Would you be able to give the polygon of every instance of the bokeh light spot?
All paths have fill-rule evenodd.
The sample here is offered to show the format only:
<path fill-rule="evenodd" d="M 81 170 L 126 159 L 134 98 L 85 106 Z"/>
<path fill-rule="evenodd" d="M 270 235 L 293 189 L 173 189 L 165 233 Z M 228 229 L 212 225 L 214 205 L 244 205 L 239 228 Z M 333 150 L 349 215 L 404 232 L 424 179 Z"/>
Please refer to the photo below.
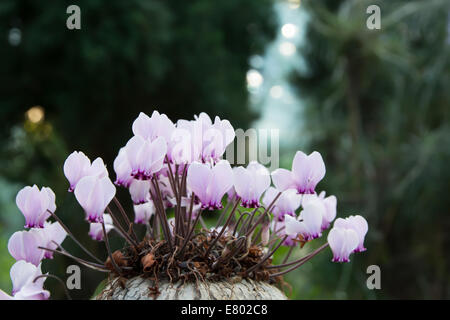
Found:
<path fill-rule="evenodd" d="M 8 41 L 11 46 L 18 46 L 21 42 L 22 38 L 22 34 L 20 29 L 16 28 L 12 28 L 9 30 L 8 37 Z"/>
<path fill-rule="evenodd" d="M 26 113 L 26 117 L 30 122 L 35 123 L 39 123 L 43 121 L 45 114 L 45 113 L 44 109 L 40 106 L 32 106 Z"/>
<path fill-rule="evenodd" d="M 247 83 L 250 88 L 256 88 L 260 87 L 264 80 L 263 77 L 259 71 L 252 69 L 248 71 L 247 74 L 246 79 L 247 77 Z"/>
<path fill-rule="evenodd" d="M 282 25 L 281 31 L 282 35 L 286 38 L 290 39 L 295 37 L 298 31 L 298 27 L 296 25 L 289 23 Z"/>
<path fill-rule="evenodd" d="M 300 7 L 301 0 L 288 0 L 289 8 L 292 9 L 296 9 Z"/>
<path fill-rule="evenodd" d="M 279 49 L 280 53 L 285 56 L 292 56 L 296 51 L 296 46 L 291 42 L 284 42 L 280 44 Z"/>
<path fill-rule="evenodd" d="M 270 90 L 270 94 L 272 98 L 277 99 L 281 98 L 283 95 L 283 88 L 279 85 L 274 85 Z"/>

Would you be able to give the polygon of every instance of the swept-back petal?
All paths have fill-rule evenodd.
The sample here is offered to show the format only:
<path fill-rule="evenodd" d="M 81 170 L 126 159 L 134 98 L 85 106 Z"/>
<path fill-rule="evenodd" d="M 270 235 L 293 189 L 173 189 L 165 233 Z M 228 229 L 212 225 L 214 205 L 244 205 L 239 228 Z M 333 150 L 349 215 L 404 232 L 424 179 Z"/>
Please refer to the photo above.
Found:
<path fill-rule="evenodd" d="M 150 129 L 151 123 L 150 117 L 146 114 L 142 112 L 140 112 L 140 113 L 133 123 L 132 126 L 132 130 L 134 134 L 134 135 L 139 136 L 145 139 L 146 139 L 150 138 L 151 134 L 151 133 Z"/>
<path fill-rule="evenodd" d="M 220 202 L 224 195 L 233 185 L 234 180 L 233 175 L 233 171 L 230 164 L 227 160 L 220 160 L 212 169 L 212 177 L 210 185 L 208 187 L 208 192 L 211 199 L 211 204 L 220 207 Z"/>
<path fill-rule="evenodd" d="M 234 189 L 238 196 L 246 200 L 250 199 L 250 194 L 252 186 L 252 181 L 250 175 L 250 174 L 244 167 L 240 166 L 233 169 L 234 183 Z"/>
<path fill-rule="evenodd" d="M 194 162 L 188 167 L 187 180 L 187 184 L 190 190 L 192 190 L 202 203 L 206 204 L 209 200 L 207 193 L 208 186 L 212 179 L 212 172 L 209 165 L 198 162 Z"/>
<path fill-rule="evenodd" d="M 90 159 L 82 152 L 75 151 L 69 155 L 64 164 L 63 169 L 65 175 L 70 185 L 69 191 L 73 191 L 73 190 L 80 179 L 85 176 L 91 165 Z"/>
<path fill-rule="evenodd" d="M 272 180 L 276 188 L 277 189 L 281 191 L 287 190 L 287 189 L 295 187 L 294 181 L 292 173 L 288 170 L 280 168 L 281 169 L 277 169 L 271 174 L 272 176 Z"/>
<path fill-rule="evenodd" d="M 36 276 L 41 275 L 40 266 L 36 266 L 31 263 L 27 262 L 23 260 L 19 260 L 13 265 L 10 270 L 10 276 L 12 281 L 13 287 L 13 295 L 31 283 L 35 278 Z"/>
<path fill-rule="evenodd" d="M 41 233 L 43 229 L 32 229 L 29 231 L 19 231 L 14 233 L 10 238 L 8 242 L 8 250 L 12 257 L 17 260 L 23 260 L 31 263 L 38 266 L 44 257 L 45 251 L 37 247 L 47 245 Z"/>
<path fill-rule="evenodd" d="M 304 223 L 303 223 L 299 221 L 295 218 L 289 215 L 286 215 L 284 220 L 285 226 L 285 234 L 292 236 L 296 236 L 298 234 L 303 234 L 307 232 Z"/>

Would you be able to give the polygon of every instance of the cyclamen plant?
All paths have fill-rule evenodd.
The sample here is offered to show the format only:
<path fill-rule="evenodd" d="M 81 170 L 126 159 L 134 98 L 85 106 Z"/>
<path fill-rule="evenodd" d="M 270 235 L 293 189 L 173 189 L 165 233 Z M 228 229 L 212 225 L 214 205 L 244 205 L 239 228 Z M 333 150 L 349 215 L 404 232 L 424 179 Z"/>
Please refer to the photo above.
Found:
<path fill-rule="evenodd" d="M 8 242 L 8 251 L 18 261 L 10 268 L 13 287 L 11 296 L 0 290 L 0 299 L 49 299 L 50 293 L 43 288 L 45 278 L 52 275 L 41 273 L 41 260 L 53 258 L 54 253 L 64 255 L 87 267 L 126 279 L 138 275 L 155 279 L 167 279 L 171 281 L 207 280 L 212 281 L 236 275 L 257 280 L 274 282 L 279 281 L 284 274 L 298 268 L 329 246 L 332 250 L 334 262 L 348 262 L 351 253 L 365 251 L 364 239 L 368 229 L 367 221 L 359 215 L 335 219 L 337 200 L 335 196 L 325 196 L 325 192 L 317 193 L 316 186 L 325 176 L 325 165 L 319 152 L 308 155 L 298 150 L 293 160 L 292 170 L 278 169 L 271 173 L 262 165 L 253 160 L 247 167 L 231 167 L 230 163 L 222 158 L 226 148 L 236 137 L 231 122 L 215 117 L 214 122 L 203 112 L 193 120 L 179 120 L 175 125 L 166 115 L 155 112 L 150 117 L 142 112 L 132 125 L 134 135 L 119 152 L 113 166 L 116 175 L 115 186 L 102 159 L 92 161 L 82 152 L 74 152 L 65 160 L 64 173 L 69 182 L 69 188 L 86 214 L 86 219 L 90 224 L 89 236 L 94 240 L 104 242 L 108 257 L 106 261 L 102 261 L 83 246 L 56 215 L 55 195 L 50 188 L 26 187 L 19 192 L 16 199 L 17 205 L 24 216 L 27 230 L 14 233 Z M 322 236 L 334 221 L 334 225 L 329 232 L 325 244 L 300 259 L 289 261 L 292 251 Z M 116 197 L 116 186 L 128 188 L 134 208 L 134 224 Z M 71 255 L 61 245 L 68 234 L 88 255 L 88 260 Z M 122 249 L 112 252 L 108 238 L 112 229 L 126 241 Z M 272 266 L 272 256 L 282 246 L 291 247 L 282 264 Z M 214 210 L 222 210 L 215 227 L 208 228 L 202 217 Z M 145 225 L 145 235 L 141 239 L 137 236 L 136 225 Z M 54 222 L 47 221 L 52 217 Z"/>

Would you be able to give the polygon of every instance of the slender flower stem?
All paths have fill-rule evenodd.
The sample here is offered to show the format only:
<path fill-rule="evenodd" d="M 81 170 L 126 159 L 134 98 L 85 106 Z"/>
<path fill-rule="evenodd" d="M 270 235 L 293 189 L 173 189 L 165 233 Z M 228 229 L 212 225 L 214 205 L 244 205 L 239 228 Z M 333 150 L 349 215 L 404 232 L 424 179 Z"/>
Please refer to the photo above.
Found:
<path fill-rule="evenodd" d="M 110 250 L 109 240 L 106 231 L 105 226 L 103 221 L 100 223 L 102 224 L 103 238 L 108 254 L 112 264 L 114 268 L 119 275 L 121 275 L 122 271 L 118 265 L 116 263 L 112 255 L 111 248 Z"/>
<path fill-rule="evenodd" d="M 273 244 L 277 242 L 276 241 L 280 239 L 279 237 L 277 238 L 275 238 L 271 240 L 269 240 L 268 244 L 266 246 L 270 251 L 273 247 Z M 261 241 L 256 245 L 258 246 L 262 246 L 262 241 Z"/>
<path fill-rule="evenodd" d="M 255 270 L 259 267 L 272 256 L 275 252 L 282 244 L 286 239 L 289 236 L 286 236 L 288 235 L 284 236 L 276 247 L 271 251 L 259 262 L 255 265 L 249 268 L 245 273 L 247 274 Z"/>
<path fill-rule="evenodd" d="M 231 235 L 235 236 L 236 233 L 240 223 L 242 220 L 244 216 L 248 216 L 250 214 L 247 212 L 243 212 L 245 213 L 241 214 L 236 223 L 234 227 L 233 234 Z M 245 223 L 247 220 L 243 220 L 245 221 L 243 222 L 242 227 L 246 224 Z"/>
<path fill-rule="evenodd" d="M 309 257 L 309 255 L 308 255 L 294 261 L 288 262 L 289 263 L 284 263 L 277 265 L 268 266 L 267 269 L 279 269 L 294 265 L 299 263 L 303 261 Z"/>
<path fill-rule="evenodd" d="M 179 166 L 177 163 L 175 166 L 175 180 L 178 190 L 180 190 L 181 189 L 179 177 Z"/>
<path fill-rule="evenodd" d="M 132 223 L 129 219 L 125 211 L 119 201 L 115 196 L 113 199 L 113 200 L 119 210 L 126 222 L 128 226 L 131 226 L 130 228 L 131 230 L 132 235 L 135 241 L 138 243 L 139 241 L 135 233 L 133 227 L 132 229 Z"/>
<path fill-rule="evenodd" d="M 243 223 L 243 225 L 239 232 L 246 230 L 248 231 L 250 227 L 252 222 L 253 222 L 253 219 L 257 212 L 259 212 L 259 207 L 257 208 L 255 208 L 251 214 L 251 215 L 245 222 L 245 226 Z"/>
<path fill-rule="evenodd" d="M 171 167 L 170 163 L 167 156 L 166 157 L 166 161 L 168 166 L 169 172 L 169 182 L 173 191 L 175 196 L 176 196 L 178 192 L 177 191 L 176 184 L 175 184 L 173 171 Z"/>
<path fill-rule="evenodd" d="M 158 221 L 158 214 L 155 214 L 153 218 L 153 237 L 155 240 L 159 240 L 160 238 L 160 229 Z"/>
<path fill-rule="evenodd" d="M 174 175 L 168 158 L 166 154 L 166 160 L 169 171 L 168 178 L 170 185 L 176 200 L 175 217 L 175 228 L 174 232 L 175 238 L 175 244 L 177 244 L 178 240 L 177 234 L 178 236 L 180 229 L 180 220 L 179 215 L 181 204 L 181 193 L 179 189 L 177 189 L 177 184 L 176 184 Z"/>
<path fill-rule="evenodd" d="M 184 241 L 184 242 L 178 254 L 179 257 L 184 250 L 191 238 L 193 231 L 194 231 L 199 219 L 202 212 L 202 210 L 200 210 L 197 214 L 196 218 Z"/>
<path fill-rule="evenodd" d="M 263 226 L 259 229 L 259 231 L 258 232 L 253 239 L 250 246 L 252 246 L 256 244 L 256 242 L 261 235 L 262 234 Z M 262 240 L 261 241 L 262 243 Z"/>
<path fill-rule="evenodd" d="M 174 232 L 175 236 L 175 245 L 177 245 L 180 239 L 179 235 L 185 235 L 186 231 L 184 229 L 185 209 L 181 206 L 182 198 L 185 194 L 186 177 L 187 171 L 186 172 L 187 165 L 185 164 L 183 168 L 183 173 L 181 177 L 181 184 L 178 185 L 178 192 L 179 193 L 175 194 L 177 201 L 177 205 L 175 211 L 175 228 Z M 177 173 L 179 169 L 177 165 Z M 178 181 L 178 175 L 177 178 Z"/>
<path fill-rule="evenodd" d="M 156 174 L 154 174 L 153 178 L 151 181 L 155 190 L 155 197 L 159 205 L 161 217 L 161 224 L 166 227 L 167 232 L 168 231 L 170 230 L 166 213 L 164 206 L 163 199 L 163 197 Z M 170 240 L 171 239 L 170 235 L 170 231 L 168 234 L 168 240 Z"/>
<path fill-rule="evenodd" d="M 270 277 L 275 277 L 283 275 L 287 273 L 296 269 L 308 261 L 316 255 L 325 249 L 330 244 L 326 243 L 309 255 L 295 262 L 299 262 L 299 263 L 288 269 L 277 273 L 271 274 Z M 278 266 L 278 267 L 282 268 L 279 266 Z"/>
<path fill-rule="evenodd" d="M 187 224 L 186 233 L 189 232 L 190 228 L 191 221 L 192 217 L 193 210 L 194 198 L 194 192 L 191 193 L 191 198 L 189 212 Z M 185 234 L 182 236 L 186 236 L 186 234 Z"/>
<path fill-rule="evenodd" d="M 246 236 L 250 235 L 253 231 L 262 221 L 268 212 L 270 212 L 270 211 L 280 196 L 281 196 L 282 192 L 279 192 L 277 195 L 270 204 L 265 210 L 263 214 L 259 217 L 256 223 L 247 231 Z"/>
<path fill-rule="evenodd" d="M 288 252 L 282 262 L 282 264 L 286 263 L 286 262 L 289 258 L 293 251 L 294 247 L 295 246 L 291 246 Z"/>
<path fill-rule="evenodd" d="M 155 204 L 156 205 L 154 206 L 159 205 L 159 210 L 156 210 L 157 213 L 159 213 L 160 217 L 159 217 L 162 227 L 164 235 L 167 240 L 169 247 L 171 251 L 173 250 L 171 233 L 163 203 L 162 196 L 156 176 L 155 174 L 153 178 L 151 181 L 155 189 L 156 194 L 157 192 L 157 197 L 151 192 L 150 192 L 152 199 Z"/>
<path fill-rule="evenodd" d="M 48 248 L 44 247 L 38 246 L 38 248 L 44 250 L 55 253 L 60 254 L 72 259 L 81 264 L 89 268 L 96 270 L 96 271 L 105 272 L 109 273 L 110 271 L 102 265 L 97 264 L 92 262 L 90 262 L 74 256 L 64 251 L 61 251 Z"/>
<path fill-rule="evenodd" d="M 239 205 L 241 199 L 237 199 L 237 200 L 227 220 L 223 226 L 221 230 L 217 236 L 213 241 L 205 253 L 204 256 L 207 257 L 212 248 L 213 248 L 219 239 L 225 231 L 232 218 L 234 217 L 234 214 L 238 205 Z"/>
<path fill-rule="evenodd" d="M 216 230 L 220 225 L 222 223 L 223 219 L 228 211 L 229 208 L 232 202 L 233 201 L 227 201 L 227 203 L 224 209 L 223 209 L 219 218 L 217 221 L 216 228 L 215 226 Z"/>
<path fill-rule="evenodd" d="M 183 195 L 185 198 L 187 195 L 187 190 L 186 186 L 187 180 L 187 165 L 185 164 L 183 168 L 183 172 L 181 184 L 180 197 L 179 221 L 179 223 L 181 234 L 184 235 L 186 231 L 184 229 L 185 222 L 186 216 L 186 208 L 182 206 L 181 205 Z"/>
<path fill-rule="evenodd" d="M 92 253 L 80 243 L 70 231 L 67 227 L 58 216 L 49 210 L 47 210 L 55 219 L 62 227 L 66 232 L 79 247 L 92 258 L 98 262 L 99 263 L 104 263 Z"/>
<path fill-rule="evenodd" d="M 260 208 L 255 208 L 251 214 L 251 215 L 246 221 L 244 226 L 243 224 L 239 231 L 239 234 L 246 234 L 250 229 L 252 225 L 253 220 L 256 214 L 257 213 L 258 213 Z"/>
<path fill-rule="evenodd" d="M 208 230 L 208 228 L 203 218 L 201 217 L 200 216 L 199 221 L 203 229 Z"/>
<path fill-rule="evenodd" d="M 236 247 L 231 251 L 224 257 L 220 257 L 213 263 L 212 268 L 214 269 L 221 264 L 226 262 L 238 252 L 245 243 L 246 242 L 246 238 L 247 237 L 243 236 L 236 239 Z"/>
<path fill-rule="evenodd" d="M 181 220 L 180 215 L 181 209 L 180 211 L 181 205 L 181 198 L 178 198 L 178 196 L 176 196 L 176 204 L 174 212 L 175 225 L 173 230 L 174 238 L 174 242 L 176 247 L 178 244 L 178 236 L 180 233 L 180 224 Z"/>
<path fill-rule="evenodd" d="M 252 235 L 257 227 L 260 225 L 264 224 L 264 218 L 267 216 L 270 222 L 270 217 L 268 213 L 267 212 L 263 212 L 259 218 L 258 216 L 258 220 L 253 224 L 246 224 L 245 229 L 244 231 L 244 228 L 241 228 L 240 233 L 246 232 L 244 234 L 248 237 Z M 253 217 L 250 218 L 253 220 Z"/>
<path fill-rule="evenodd" d="M 273 224 L 273 231 L 271 235 L 270 236 L 269 241 L 276 237 L 278 232 L 280 231 L 276 229 L 278 228 L 277 227 L 280 221 L 279 222 L 278 217 L 274 217 L 275 222 Z"/>
<path fill-rule="evenodd" d="M 138 245 L 137 242 L 135 242 L 123 228 L 120 224 L 116 217 L 114 215 L 108 205 L 107 208 L 106 208 L 110 215 L 113 221 L 115 228 L 116 226 L 116 231 L 130 244 L 135 247 L 139 246 Z"/>
<path fill-rule="evenodd" d="M 68 299 L 68 300 L 72 300 L 71 296 L 70 295 L 64 282 L 58 277 L 54 275 L 48 274 L 44 274 L 37 276 L 33 281 L 34 284 L 38 279 L 43 278 L 52 278 L 57 280 L 63 287 L 66 295 Z"/>
<path fill-rule="evenodd" d="M 278 236 L 278 233 L 285 229 L 285 226 L 284 225 L 279 228 L 280 229 L 275 229 L 276 225 L 274 226 L 274 230 L 273 232 L 270 240 L 272 240 Z"/>
<path fill-rule="evenodd" d="M 181 203 L 182 202 L 182 198 L 185 194 L 185 190 L 187 171 L 186 169 L 187 167 L 186 163 L 183 168 L 183 173 L 181 179 L 181 183 L 178 190 L 177 204 L 175 212 L 175 224 L 176 222 L 175 235 L 176 235 L 175 240 L 176 245 L 178 244 L 179 238 L 180 237 L 176 237 L 180 234 L 184 234 L 183 225 L 184 227 L 184 220 L 185 218 L 182 213 L 183 211 Z"/>
<path fill-rule="evenodd" d="M 145 225 L 146 229 L 146 232 L 145 237 L 152 237 L 153 235 L 152 236 L 153 232 L 152 229 L 150 225 L 150 220 L 149 223 Z"/>

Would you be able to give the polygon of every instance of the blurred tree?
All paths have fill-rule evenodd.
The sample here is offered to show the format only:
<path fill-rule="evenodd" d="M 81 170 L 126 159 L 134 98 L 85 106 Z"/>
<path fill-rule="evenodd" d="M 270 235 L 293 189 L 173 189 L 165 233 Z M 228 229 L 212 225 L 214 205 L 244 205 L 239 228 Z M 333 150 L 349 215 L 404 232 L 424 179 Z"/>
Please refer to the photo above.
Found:
<path fill-rule="evenodd" d="M 324 154 L 328 175 L 320 187 L 336 194 L 339 200 L 338 216 L 360 213 L 369 219 L 368 252 L 354 257 L 352 265 L 346 266 L 323 264 L 311 271 L 310 282 L 320 288 L 319 292 L 310 286 L 304 287 L 309 297 L 353 298 L 377 297 L 388 298 L 450 298 L 450 269 L 449 248 L 450 200 L 447 195 L 450 188 L 450 127 L 449 123 L 450 111 L 450 37 L 449 22 L 450 2 L 442 0 L 424 1 L 408 1 L 317 0 L 301 2 L 310 17 L 306 32 L 305 44 L 301 49 L 307 68 L 292 74 L 292 82 L 306 105 L 305 115 L 308 132 L 312 134 L 311 146 Z M 366 267 L 372 264 L 380 265 L 382 275 L 382 291 L 370 292 L 365 287 Z M 366 26 L 366 7 L 376 3 L 381 9 L 381 30 L 369 30 Z M 335 276 L 324 277 L 324 272 Z M 336 279 L 340 279 L 336 288 Z"/>
<path fill-rule="evenodd" d="M 83 214 L 71 195 L 66 194 L 67 184 L 62 174 L 63 161 L 71 150 L 82 150 L 92 159 L 100 155 L 110 167 L 119 149 L 131 136 L 131 124 L 141 111 L 151 114 L 153 108 L 165 113 L 172 119 L 191 118 L 202 111 L 229 119 L 235 127 L 245 128 L 257 115 L 250 111 L 247 100 L 246 76 L 250 55 L 261 53 L 268 42 L 274 37 L 276 23 L 271 0 L 226 0 L 220 1 L 198 0 L 180 3 L 176 0 L 112 0 L 108 1 L 88 0 L 47 2 L 3 0 L 0 4 L 0 32 L 1 36 L 0 65 L 0 144 L 0 177 L 7 182 L 16 182 L 8 194 L 8 203 L 0 204 L 1 208 L 11 208 L 15 193 L 22 185 L 34 183 L 53 187 L 57 197 L 58 213 L 90 249 L 104 253 L 103 245 L 94 243 L 87 236 L 87 223 L 83 222 Z M 82 280 L 82 292 L 71 292 L 77 298 L 88 298 L 101 279 L 98 274 L 86 272 Z M 67 30 L 66 25 L 66 7 L 76 3 L 81 9 L 81 30 Z M 20 218 L 19 210 L 1 214 L 3 238 L 22 227 L 22 221 L 11 220 L 10 216 L 15 215 Z M 34 122 L 24 114 L 33 106 L 42 106 L 44 118 Z M 46 262 L 44 268 L 65 278 L 64 264 Z M 49 285 L 56 298 L 63 297 L 61 288 L 49 279 Z M 76 255 L 84 256 L 68 239 L 64 246 Z M 6 248 L 2 245 L 0 255 L 8 255 Z"/>

